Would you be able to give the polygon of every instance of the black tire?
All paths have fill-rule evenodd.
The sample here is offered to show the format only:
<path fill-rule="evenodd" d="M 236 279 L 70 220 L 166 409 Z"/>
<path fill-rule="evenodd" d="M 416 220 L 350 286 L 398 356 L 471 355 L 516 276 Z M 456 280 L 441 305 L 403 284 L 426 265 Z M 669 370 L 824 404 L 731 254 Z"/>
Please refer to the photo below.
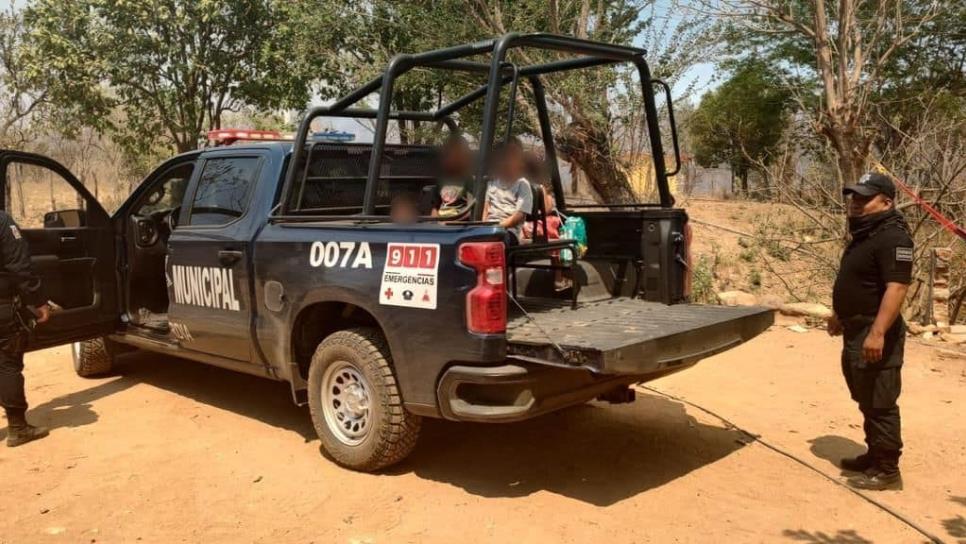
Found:
<path fill-rule="evenodd" d="M 371 328 L 355 328 L 336 332 L 325 338 L 317 347 L 311 362 L 308 381 L 309 406 L 313 423 L 322 443 L 322 452 L 337 464 L 354 470 L 370 472 L 384 468 L 405 459 L 415 447 L 421 424 L 421 418 L 405 411 L 391 362 L 391 356 L 386 340 L 379 332 Z M 323 380 L 330 385 L 323 401 Z M 347 402 L 335 404 L 351 393 L 354 397 Z M 364 431 L 364 435 L 349 437 L 347 433 Z M 361 398 L 366 408 L 358 407 Z"/>
<path fill-rule="evenodd" d="M 113 369 L 116 351 L 113 343 L 103 337 L 74 343 L 72 347 L 73 362 L 75 373 L 81 377 L 97 377 L 108 373 Z"/>

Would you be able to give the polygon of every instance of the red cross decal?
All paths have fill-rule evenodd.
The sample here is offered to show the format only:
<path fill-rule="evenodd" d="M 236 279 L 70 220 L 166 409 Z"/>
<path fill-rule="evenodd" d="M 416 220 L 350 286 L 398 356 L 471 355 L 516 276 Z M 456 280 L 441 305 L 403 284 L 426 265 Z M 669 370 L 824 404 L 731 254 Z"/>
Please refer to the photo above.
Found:
<path fill-rule="evenodd" d="M 384 294 L 387 299 L 391 299 L 393 294 L 393 292 L 391 288 L 387 288 Z"/>

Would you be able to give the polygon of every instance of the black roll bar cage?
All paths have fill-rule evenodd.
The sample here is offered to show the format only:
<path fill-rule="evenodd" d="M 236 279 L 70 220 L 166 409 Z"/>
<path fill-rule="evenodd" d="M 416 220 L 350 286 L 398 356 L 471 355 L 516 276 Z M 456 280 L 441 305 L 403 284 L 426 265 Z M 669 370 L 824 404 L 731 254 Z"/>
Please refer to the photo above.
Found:
<path fill-rule="evenodd" d="M 661 207 L 671 207 L 674 202 L 667 181 L 668 176 L 658 122 L 653 85 L 660 83 L 670 95 L 665 83 L 652 79 L 643 49 L 545 33 L 509 33 L 497 38 L 415 54 L 400 54 L 391 59 L 383 73 L 330 105 L 311 108 L 299 124 L 276 219 L 309 218 L 290 214 L 291 192 L 297 182 L 298 166 L 312 150 L 306 148 L 312 121 L 320 117 L 339 117 L 376 119 L 362 213 L 351 217 L 363 220 L 375 218 L 375 198 L 389 120 L 435 121 L 446 124 L 451 131 L 459 130 L 450 115 L 485 96 L 479 156 L 474 188 L 475 203 L 473 221 L 481 221 L 486 187 L 483 182 L 495 134 L 500 91 L 505 84 L 512 84 L 514 93 L 519 79 L 526 78 L 533 91 L 546 160 L 549 165 L 554 196 L 561 210 L 566 211 L 563 189 L 557 162 L 545 92 L 540 75 L 625 62 L 633 63 L 638 69 L 660 203 Z M 391 109 L 394 84 L 398 77 L 417 67 L 484 73 L 488 74 L 487 83 L 433 112 L 395 111 Z M 508 50 L 523 47 L 562 51 L 582 56 L 551 62 L 519 67 L 506 61 Z M 353 108 L 356 103 L 379 90 L 379 104 L 377 109 Z M 676 131 L 671 113 L 672 135 L 678 171 L 680 162 Z M 490 53 L 490 64 L 464 59 Z M 643 206 L 647 204 L 612 204 L 605 207 Z M 336 219 L 332 215 L 323 219 Z"/>

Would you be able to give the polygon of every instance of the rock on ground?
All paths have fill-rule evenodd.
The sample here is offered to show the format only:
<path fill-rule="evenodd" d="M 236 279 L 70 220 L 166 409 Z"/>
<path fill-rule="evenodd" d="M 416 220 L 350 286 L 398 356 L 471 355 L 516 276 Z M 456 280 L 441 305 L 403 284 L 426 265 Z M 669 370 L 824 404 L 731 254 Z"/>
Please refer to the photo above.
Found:
<path fill-rule="evenodd" d="M 966 334 L 942 333 L 941 338 L 946 342 L 956 344 L 962 344 L 966 343 Z"/>
<path fill-rule="evenodd" d="M 780 309 L 785 303 L 784 299 L 781 296 L 773 294 L 763 294 L 758 297 L 758 305 L 760 305 L 771 309 L 776 310 Z"/>
<path fill-rule="evenodd" d="M 781 305 L 780 312 L 786 315 L 810 317 L 821 319 L 828 319 L 832 314 L 832 310 L 822 304 L 816 303 L 799 302 Z"/>
<path fill-rule="evenodd" d="M 758 299 L 752 294 L 737 290 L 735 291 L 727 291 L 718 293 L 717 296 L 720 304 L 727 306 L 753 306 L 758 304 Z"/>
<path fill-rule="evenodd" d="M 907 331 L 911 334 L 917 336 L 923 335 L 923 333 L 933 333 L 938 330 L 936 326 L 931 324 L 927 325 L 922 325 L 918 323 L 912 322 L 907 322 Z"/>

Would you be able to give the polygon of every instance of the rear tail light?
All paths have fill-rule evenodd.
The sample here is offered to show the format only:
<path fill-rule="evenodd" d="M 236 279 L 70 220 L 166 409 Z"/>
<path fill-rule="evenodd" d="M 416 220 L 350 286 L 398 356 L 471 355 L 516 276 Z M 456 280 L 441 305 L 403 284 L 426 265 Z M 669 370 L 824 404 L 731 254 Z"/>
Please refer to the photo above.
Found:
<path fill-rule="evenodd" d="M 476 286 L 468 292 L 466 299 L 467 327 L 470 332 L 481 334 L 496 334 L 505 332 L 507 320 L 505 277 L 505 245 L 501 242 L 471 242 L 462 244 L 459 248 L 459 259 L 462 264 L 472 267 L 477 273 Z"/>

